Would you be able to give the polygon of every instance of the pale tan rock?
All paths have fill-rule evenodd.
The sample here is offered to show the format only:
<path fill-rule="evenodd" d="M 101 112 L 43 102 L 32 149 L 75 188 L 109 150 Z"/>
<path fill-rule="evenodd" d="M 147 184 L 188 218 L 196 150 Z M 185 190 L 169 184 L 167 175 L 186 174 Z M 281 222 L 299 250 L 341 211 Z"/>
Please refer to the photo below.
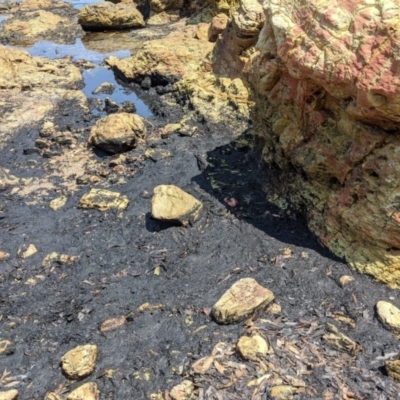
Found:
<path fill-rule="evenodd" d="M 12 389 L 14 390 L 11 390 L 0 392 L 0 400 L 17 400 L 18 398 L 19 393 L 18 390 Z"/>
<path fill-rule="evenodd" d="M 196 34 L 195 34 L 197 39 L 202 40 L 208 41 L 209 39 L 209 34 L 210 24 L 204 23 L 200 23 L 197 27 Z"/>
<path fill-rule="evenodd" d="M 178 223 L 185 225 L 188 223 L 192 223 L 196 221 L 200 218 L 203 208 L 203 206 L 201 202 L 181 189 L 173 185 L 160 185 L 154 188 L 151 206 L 151 216 L 156 219 L 164 221 L 168 221 Z"/>
<path fill-rule="evenodd" d="M 170 10 L 166 11 L 163 11 L 159 13 L 156 13 L 152 12 L 149 19 L 145 22 L 149 26 L 160 26 L 168 24 L 179 21 L 180 17 L 180 13 L 179 10 Z"/>
<path fill-rule="evenodd" d="M 353 277 L 349 275 L 344 275 L 339 278 L 339 283 L 342 288 L 346 286 L 350 283 L 354 281 L 355 280 L 354 277 Z"/>
<path fill-rule="evenodd" d="M 385 328 L 389 330 L 398 335 L 400 335 L 400 311 L 397 307 L 390 303 L 385 301 L 379 301 L 376 305 L 377 316 L 379 320 Z"/>
<path fill-rule="evenodd" d="M 101 148 L 111 153 L 117 153 L 127 151 L 137 146 L 139 141 L 145 138 L 146 130 L 143 119 L 136 114 L 128 113 L 120 113 L 116 114 L 112 114 L 97 121 L 95 125 L 92 127 L 88 141 L 91 144 Z"/>
<path fill-rule="evenodd" d="M 80 9 L 78 19 L 78 23 L 81 24 L 84 29 L 118 29 L 137 28 L 144 27 L 145 23 L 142 15 L 133 4 L 120 3 L 116 4 L 109 2 L 102 2 L 92 5 L 88 5 Z"/>
<path fill-rule="evenodd" d="M 0 36 L 9 43 L 13 45 L 29 45 L 38 40 L 43 40 L 53 38 L 53 41 L 61 43 L 71 42 L 73 37 L 79 37 L 83 32 L 79 26 L 68 18 L 60 16 L 49 11 L 39 9 L 34 11 L 28 11 L 24 14 L 24 18 L 8 18 L 3 24 Z M 64 34 L 59 31 L 61 26 Z"/>
<path fill-rule="evenodd" d="M 400 360 L 395 360 L 393 361 L 386 361 L 385 364 L 385 368 L 389 376 L 395 380 L 399 383 L 400 383 Z"/>
<path fill-rule="evenodd" d="M 272 303 L 267 307 L 265 311 L 270 314 L 276 315 L 281 313 L 282 311 L 282 306 L 276 303 Z"/>
<path fill-rule="evenodd" d="M 229 20 L 229 17 L 225 14 L 219 14 L 214 17 L 213 18 L 211 23 L 209 27 L 209 39 L 211 42 L 215 42 L 220 34 L 227 28 Z"/>
<path fill-rule="evenodd" d="M 44 400 L 63 400 L 60 395 L 56 394 L 58 393 L 51 392 L 47 392 L 49 393 L 46 393 Z"/>
<path fill-rule="evenodd" d="M 57 198 L 52 200 L 49 205 L 49 206 L 53 211 L 57 211 L 63 207 L 64 207 L 67 201 L 67 197 L 65 196 L 61 196 Z"/>
<path fill-rule="evenodd" d="M 101 211 L 106 211 L 110 209 L 117 209 L 123 211 L 128 207 L 129 203 L 128 197 L 119 193 L 105 190 L 97 189 L 91 189 L 90 192 L 82 196 L 79 203 L 79 207 L 83 209 L 97 209 Z"/>
<path fill-rule="evenodd" d="M 170 396 L 173 400 L 190 400 L 194 399 L 194 386 L 192 382 L 188 380 L 184 380 L 183 382 L 176 386 L 171 389 Z"/>
<path fill-rule="evenodd" d="M 42 267 L 49 267 L 53 265 L 53 264 L 64 265 L 70 265 L 76 260 L 80 257 L 76 256 L 71 256 L 69 255 L 56 252 L 52 252 L 52 253 L 47 254 L 43 260 L 42 265 Z"/>
<path fill-rule="evenodd" d="M 65 374 L 71 379 L 79 379 L 89 375 L 93 372 L 95 367 L 97 356 L 98 349 L 96 345 L 89 344 L 79 346 L 69 351 L 61 358 L 61 362 L 62 368 Z"/>
<path fill-rule="evenodd" d="M 0 340 L 0 355 L 8 355 L 13 353 L 15 349 L 15 348 L 14 344 L 10 341 L 5 339 L 4 340 Z"/>
<path fill-rule="evenodd" d="M 100 326 L 100 330 L 101 332 L 105 332 L 116 329 L 119 327 L 123 326 L 126 322 L 126 318 L 125 316 L 121 316 L 119 317 L 113 318 L 103 321 Z"/>
<path fill-rule="evenodd" d="M 270 389 L 269 394 L 269 398 L 271 398 L 271 400 L 288 400 L 293 399 L 293 394 L 296 393 L 296 388 L 293 387 L 288 385 L 278 385 L 280 386 L 275 386 Z"/>
<path fill-rule="evenodd" d="M 67 400 L 99 400 L 100 398 L 100 391 L 99 391 L 96 383 L 92 382 L 88 382 L 80 386 L 76 389 L 69 393 L 67 397 Z"/>
<path fill-rule="evenodd" d="M 30 244 L 26 247 L 27 246 L 21 246 L 18 250 L 18 256 L 22 258 L 23 259 L 29 258 L 30 257 L 36 253 L 37 253 L 37 249 L 34 244 Z"/>
<path fill-rule="evenodd" d="M 267 354 L 269 347 L 267 342 L 260 334 L 255 334 L 250 337 L 246 336 L 242 336 L 239 340 L 237 344 L 237 349 L 242 357 L 245 359 L 253 361 L 259 361 L 260 356 L 264 356 Z"/>
<path fill-rule="evenodd" d="M 0 251 L 0 261 L 4 260 L 8 258 L 9 258 L 10 254 L 6 252 L 2 251 Z"/>
<path fill-rule="evenodd" d="M 237 322 L 243 319 L 250 314 L 260 308 L 267 306 L 274 298 L 274 294 L 269 290 L 261 286 L 252 278 L 245 278 L 238 281 L 229 289 L 222 296 L 213 307 L 212 312 L 214 317 L 218 323 L 227 324 Z"/>

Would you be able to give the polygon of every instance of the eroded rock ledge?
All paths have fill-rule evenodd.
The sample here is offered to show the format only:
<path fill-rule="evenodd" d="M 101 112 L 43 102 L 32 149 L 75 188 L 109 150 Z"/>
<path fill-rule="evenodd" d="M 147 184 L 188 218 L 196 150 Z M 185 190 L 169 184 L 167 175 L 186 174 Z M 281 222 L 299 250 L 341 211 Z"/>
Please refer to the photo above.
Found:
<path fill-rule="evenodd" d="M 296 175 L 294 182 L 285 188 L 292 202 L 307 206 L 310 227 L 324 244 L 336 254 L 346 259 L 354 268 L 394 287 L 400 287 L 400 190 L 399 186 L 400 158 L 400 110 L 399 61 L 397 52 L 400 42 L 399 16 L 400 12 L 400 1 L 328 1 L 265 0 L 264 5 L 265 23 L 259 36 L 255 52 L 245 67 L 256 97 L 256 133 L 264 140 L 263 159 L 270 164 L 276 164 Z"/>

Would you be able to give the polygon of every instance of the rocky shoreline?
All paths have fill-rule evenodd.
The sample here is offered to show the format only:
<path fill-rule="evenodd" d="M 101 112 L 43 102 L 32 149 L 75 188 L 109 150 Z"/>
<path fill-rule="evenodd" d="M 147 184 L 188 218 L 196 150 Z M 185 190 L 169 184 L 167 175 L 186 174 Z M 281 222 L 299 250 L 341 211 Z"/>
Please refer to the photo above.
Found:
<path fill-rule="evenodd" d="M 386 171 L 396 152 L 393 120 L 379 108 L 369 111 L 370 123 L 364 124 L 365 113 L 340 109 L 344 103 L 335 97 L 335 88 L 295 73 L 290 56 L 284 57 L 280 44 L 289 42 L 299 17 L 286 12 L 296 23 L 278 37 L 275 3 L 267 1 L 263 7 L 257 2 L 180 2 L 162 1 L 89 4 L 77 11 L 69 2 L 50 0 L 24 0 L 18 3 L 0 3 L 0 10 L 7 18 L 0 23 L 0 111 L 0 150 L 0 399 L 94 400 L 111 399 L 191 400 L 196 399 L 396 399 L 398 395 L 400 314 L 396 264 L 396 226 L 385 222 L 386 233 L 377 239 L 372 228 L 365 240 L 364 212 L 376 218 L 387 203 L 345 209 L 346 213 L 331 204 L 337 196 L 361 196 L 374 179 L 354 181 L 378 157 Z M 70 56 L 53 59 L 29 55 L 29 46 L 41 41 L 70 44 L 79 38 L 86 47 L 103 51 L 101 68 L 110 68 L 116 75 L 115 83 L 102 82 L 88 95 L 84 73 L 101 67 L 83 57 Z M 305 225 L 309 224 L 323 244 L 348 260 L 353 267 L 391 285 L 392 289 L 352 270 L 320 244 Z M 359 147 L 331 137 L 337 126 L 360 140 Z M 336 176 L 358 147 L 369 154 L 357 155 L 343 177 Z M 332 139 L 327 148 L 316 145 L 322 131 Z M 120 89 L 130 101 L 117 101 L 111 96 Z M 324 24 L 332 9 L 326 8 L 316 20 Z M 393 168 L 379 186 L 392 185 Z M 304 151 L 321 152 L 316 165 L 312 154 L 306 157 Z M 295 135 L 309 128 L 307 142 Z M 391 148 L 392 156 L 383 160 L 381 153 Z M 130 56 L 122 57 L 116 51 L 129 49 Z M 324 157 L 334 163 L 321 167 Z M 345 152 L 329 153 L 332 146 Z M 88 30 L 106 30 L 100 33 L 84 33 Z M 365 262 L 366 253 L 377 255 Z M 329 20 L 334 29 L 345 29 Z M 147 104 L 141 109 L 135 98 Z M 347 238 L 338 241 L 338 232 Z"/>

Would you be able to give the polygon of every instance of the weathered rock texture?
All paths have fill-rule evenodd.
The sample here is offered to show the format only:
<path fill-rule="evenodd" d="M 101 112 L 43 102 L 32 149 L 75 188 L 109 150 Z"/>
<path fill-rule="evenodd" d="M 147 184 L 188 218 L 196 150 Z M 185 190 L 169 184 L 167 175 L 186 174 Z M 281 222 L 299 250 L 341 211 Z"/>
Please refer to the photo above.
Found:
<path fill-rule="evenodd" d="M 76 89 L 84 85 L 79 69 L 66 59 L 53 60 L 37 57 L 32 57 L 26 52 L 0 45 L 0 107 L 3 111 L 0 117 L 0 147 L 2 147 L 7 139 L 20 130 L 28 127 L 31 129 L 33 125 L 43 120 L 52 110 L 59 109 L 62 103 L 68 102 L 78 105 L 84 111 L 88 112 L 87 99 L 81 91 Z"/>
<path fill-rule="evenodd" d="M 139 28 L 145 25 L 143 17 L 139 10 L 135 7 L 133 3 L 129 4 L 123 3 L 114 4 L 110 2 L 104 2 L 86 6 L 79 11 L 78 22 L 85 29 L 116 29 Z"/>
<path fill-rule="evenodd" d="M 354 268 L 394 287 L 400 287 L 400 189 L 399 184 L 400 162 L 400 138 L 397 133 L 400 126 L 400 65 L 397 53 L 400 42 L 400 1 L 368 0 L 349 1 L 343 0 L 329 1 L 265 0 L 264 5 L 265 21 L 253 55 L 246 69 L 255 92 L 257 132 L 265 141 L 263 156 L 267 163 L 278 165 L 296 176 L 292 185 L 286 187 L 288 196 L 296 203 L 307 206 L 310 226 L 324 244 L 336 254 L 345 258 Z"/>
<path fill-rule="evenodd" d="M 146 128 L 141 117 L 135 114 L 127 113 L 120 113 L 116 114 L 112 114 L 97 121 L 95 125 L 92 127 L 88 141 L 91 144 L 101 148 L 111 153 L 117 153 L 127 151 L 133 148 L 138 144 L 139 140 L 144 139 L 146 134 Z"/>
<path fill-rule="evenodd" d="M 0 36 L 0 42 L 15 45 L 32 45 L 35 41 L 48 40 L 58 43 L 74 43 L 76 38 L 83 35 L 83 31 L 79 25 L 74 20 L 77 12 L 70 3 L 51 0 L 34 0 L 30 1 L 24 0 L 16 7 L 11 9 L 12 14 L 5 20 L 1 23 Z"/>
<path fill-rule="evenodd" d="M 62 368 L 65 374 L 71 379 L 79 379 L 89 375 L 92 373 L 95 367 L 97 356 L 97 346 L 89 344 L 87 345 L 77 346 L 77 347 L 69 351 L 61 358 L 61 362 Z"/>

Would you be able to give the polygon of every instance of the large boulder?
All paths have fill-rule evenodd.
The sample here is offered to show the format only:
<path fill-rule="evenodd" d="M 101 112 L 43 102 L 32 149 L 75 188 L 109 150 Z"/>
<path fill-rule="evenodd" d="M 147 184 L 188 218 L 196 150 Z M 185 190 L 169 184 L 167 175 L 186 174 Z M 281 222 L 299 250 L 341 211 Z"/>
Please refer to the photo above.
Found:
<path fill-rule="evenodd" d="M 400 172 L 400 68 L 396 50 L 400 44 L 400 0 L 386 2 L 382 0 L 372 3 L 367 0 L 352 2 L 341 0 L 326 2 L 305 0 L 298 7 L 294 0 L 265 0 L 264 5 L 265 21 L 254 52 L 246 69 L 255 94 L 256 106 L 254 116 L 257 134 L 264 141 L 263 158 L 268 163 L 278 165 L 287 173 L 285 179 L 294 176 L 281 193 L 288 196 L 296 204 L 307 207 L 310 226 L 324 244 L 336 254 L 346 259 L 354 268 L 394 287 L 400 287 L 400 190 L 398 185 Z"/>
<path fill-rule="evenodd" d="M 122 3 L 114 4 L 110 2 L 104 2 L 86 6 L 80 9 L 78 19 L 78 23 L 82 25 L 83 28 L 87 30 L 108 29 L 117 29 L 140 28 L 146 26 L 142 15 L 133 3 L 132 4 Z"/>
<path fill-rule="evenodd" d="M 92 127 L 88 141 L 91 144 L 101 148 L 106 151 L 112 153 L 118 153 L 130 150 L 136 146 L 140 139 L 144 139 L 147 131 L 142 118 L 135 114 L 127 113 L 119 113 L 117 114 L 112 114 L 97 121 L 96 124 Z"/>

